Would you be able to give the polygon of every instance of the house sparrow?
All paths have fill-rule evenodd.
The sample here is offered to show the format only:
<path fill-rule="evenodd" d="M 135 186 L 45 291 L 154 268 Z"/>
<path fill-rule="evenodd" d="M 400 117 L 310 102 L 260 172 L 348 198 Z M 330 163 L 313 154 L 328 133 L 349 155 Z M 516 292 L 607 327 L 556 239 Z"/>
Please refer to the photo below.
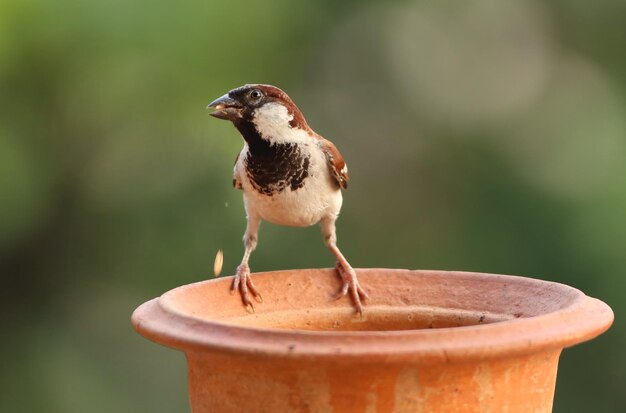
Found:
<path fill-rule="evenodd" d="M 312 130 L 299 109 L 287 94 L 278 88 L 270 85 L 252 84 L 234 89 L 209 104 L 208 108 L 215 109 L 210 115 L 220 119 L 231 121 L 243 137 L 244 145 L 235 162 L 233 186 L 242 190 L 247 218 L 247 225 L 244 237 L 245 252 L 241 263 L 238 267 L 232 285 L 232 292 L 239 290 L 244 305 L 253 307 L 249 294 L 262 301 L 261 296 L 251 279 L 248 261 L 257 244 L 257 234 L 262 219 L 283 226 L 303 227 L 320 223 L 325 243 L 337 259 L 336 269 L 344 282 L 339 297 L 343 297 L 349 292 L 357 311 L 362 315 L 363 309 L 361 300 L 369 297 L 359 284 L 356 273 L 337 246 L 335 223 L 342 205 L 342 190 L 348 185 L 348 171 L 345 161 L 335 145 Z"/>

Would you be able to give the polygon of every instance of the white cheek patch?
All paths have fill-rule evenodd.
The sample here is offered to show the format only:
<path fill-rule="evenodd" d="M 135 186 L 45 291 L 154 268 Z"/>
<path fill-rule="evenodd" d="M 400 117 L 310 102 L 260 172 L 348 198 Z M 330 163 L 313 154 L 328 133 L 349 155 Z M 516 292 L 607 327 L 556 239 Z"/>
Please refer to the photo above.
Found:
<path fill-rule="evenodd" d="M 302 140 L 302 130 L 290 127 L 290 123 L 294 117 L 283 104 L 271 102 L 264 105 L 256 110 L 253 117 L 253 121 L 257 130 L 263 138 L 273 143 L 280 143 L 293 142 Z"/>
<path fill-rule="evenodd" d="M 255 120 L 261 121 L 264 123 L 273 124 L 271 123 L 280 124 L 287 124 L 293 119 L 293 115 L 289 114 L 289 113 L 286 107 L 279 103 L 271 102 L 265 104 L 256 110 L 255 115 Z"/>

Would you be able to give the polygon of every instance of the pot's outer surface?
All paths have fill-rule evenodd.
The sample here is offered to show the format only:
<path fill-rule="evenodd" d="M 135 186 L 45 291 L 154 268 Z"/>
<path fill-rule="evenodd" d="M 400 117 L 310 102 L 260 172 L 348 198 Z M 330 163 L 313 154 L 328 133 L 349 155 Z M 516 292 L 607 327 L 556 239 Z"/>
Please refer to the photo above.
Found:
<path fill-rule="evenodd" d="M 193 412 L 329 412 L 340 413 L 443 412 L 551 412 L 559 353 L 563 348 L 591 339 L 610 327 L 614 315 L 607 305 L 565 285 L 521 277 L 459 272 L 374 269 L 357 269 L 361 283 L 371 295 L 362 318 L 355 314 L 347 299 L 332 300 L 341 285 L 333 270 L 270 271 L 253 275 L 256 286 L 263 293 L 264 303 L 256 304 L 254 313 L 246 312 L 237 296 L 229 295 L 230 278 L 211 280 L 180 287 L 142 305 L 133 314 L 133 324 L 142 335 L 161 344 L 184 351 L 188 359 L 190 398 Z"/>

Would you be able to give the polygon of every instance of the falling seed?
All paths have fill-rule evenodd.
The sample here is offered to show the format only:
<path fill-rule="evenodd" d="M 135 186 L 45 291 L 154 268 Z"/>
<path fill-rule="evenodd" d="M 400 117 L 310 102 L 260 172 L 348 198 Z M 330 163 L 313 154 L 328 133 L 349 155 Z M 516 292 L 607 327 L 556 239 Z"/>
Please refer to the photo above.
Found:
<path fill-rule="evenodd" d="M 219 276 L 221 272 L 223 264 L 223 253 L 221 249 L 220 248 L 217 252 L 215 259 L 214 266 L 214 273 L 215 277 Z"/>
<path fill-rule="evenodd" d="M 225 207 L 228 207 L 229 206 L 228 202 L 225 202 Z"/>

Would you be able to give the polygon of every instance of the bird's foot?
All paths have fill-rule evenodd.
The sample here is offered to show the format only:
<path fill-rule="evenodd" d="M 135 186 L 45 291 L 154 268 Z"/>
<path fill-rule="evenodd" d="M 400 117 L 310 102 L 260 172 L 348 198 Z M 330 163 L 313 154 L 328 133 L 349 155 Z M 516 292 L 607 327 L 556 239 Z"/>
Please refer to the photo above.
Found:
<path fill-rule="evenodd" d="M 240 293 L 243 304 L 248 308 L 254 310 L 254 306 L 250 298 L 250 293 L 259 303 L 263 302 L 261 295 L 253 283 L 251 279 L 249 266 L 246 264 L 242 264 L 237 267 L 237 271 L 232 283 L 231 290 L 233 294 L 238 290 Z"/>
<path fill-rule="evenodd" d="M 336 268 L 343 281 L 343 286 L 337 299 L 341 298 L 347 295 L 349 292 L 357 312 L 362 316 L 363 314 L 363 306 L 360 300 L 366 300 L 370 298 L 365 291 L 359 284 L 356 273 L 350 265 L 346 268 L 339 262 L 336 263 Z"/>

